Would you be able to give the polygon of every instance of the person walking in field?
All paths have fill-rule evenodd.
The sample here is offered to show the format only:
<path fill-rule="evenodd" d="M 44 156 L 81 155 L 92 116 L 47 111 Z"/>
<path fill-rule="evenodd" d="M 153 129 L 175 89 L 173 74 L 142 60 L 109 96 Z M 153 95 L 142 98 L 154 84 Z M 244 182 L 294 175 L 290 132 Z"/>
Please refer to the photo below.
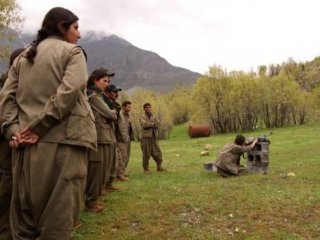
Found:
<path fill-rule="evenodd" d="M 150 174 L 151 172 L 149 168 L 149 160 L 151 156 L 156 163 L 158 172 L 163 172 L 167 170 L 162 167 L 163 158 L 162 160 L 162 152 L 159 145 L 158 140 L 158 128 L 160 123 L 157 118 L 157 117 L 152 114 L 152 109 L 150 103 L 146 103 L 143 105 L 144 113 L 140 118 L 141 132 L 141 142 L 140 144 L 142 152 L 143 157 L 142 164 L 145 174 Z"/>

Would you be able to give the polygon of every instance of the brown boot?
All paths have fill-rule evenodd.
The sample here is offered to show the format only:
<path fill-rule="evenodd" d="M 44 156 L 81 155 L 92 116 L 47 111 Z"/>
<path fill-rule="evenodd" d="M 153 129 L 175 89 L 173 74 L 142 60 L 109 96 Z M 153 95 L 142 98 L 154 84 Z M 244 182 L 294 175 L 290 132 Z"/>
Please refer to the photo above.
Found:
<path fill-rule="evenodd" d="M 157 166 L 157 171 L 160 172 L 166 172 L 167 170 L 160 166 L 158 168 Z"/>
<path fill-rule="evenodd" d="M 102 196 L 105 196 L 107 194 L 107 190 L 104 188 L 102 188 L 101 193 Z"/>
<path fill-rule="evenodd" d="M 117 179 L 119 181 L 127 181 L 130 179 L 124 176 L 118 176 Z"/>
<path fill-rule="evenodd" d="M 76 220 L 74 223 L 74 230 L 75 230 L 81 227 L 82 224 L 81 224 L 80 220 Z"/>
<path fill-rule="evenodd" d="M 103 202 L 99 202 L 98 200 L 97 205 L 98 205 L 104 208 L 104 203 Z"/>
<path fill-rule="evenodd" d="M 104 209 L 104 207 L 96 202 L 87 201 L 86 203 L 85 201 L 85 210 L 89 212 L 98 213 L 103 211 Z"/>
<path fill-rule="evenodd" d="M 114 186 L 106 186 L 105 188 L 107 192 L 121 191 L 121 188 Z"/>

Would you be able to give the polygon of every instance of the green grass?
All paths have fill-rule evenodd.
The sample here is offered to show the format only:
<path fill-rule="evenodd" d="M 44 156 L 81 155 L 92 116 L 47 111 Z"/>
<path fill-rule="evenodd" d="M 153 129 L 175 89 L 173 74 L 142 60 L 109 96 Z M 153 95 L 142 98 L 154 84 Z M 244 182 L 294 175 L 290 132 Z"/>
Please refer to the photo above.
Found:
<path fill-rule="evenodd" d="M 203 162 L 215 160 L 216 152 L 228 142 L 233 141 L 236 134 L 215 135 L 207 138 L 189 139 L 187 135 L 187 127 L 183 125 L 176 127 L 168 140 L 160 142 L 164 159 L 164 166 L 169 171 L 165 173 L 156 173 L 154 161 L 150 159 L 151 175 L 144 175 L 141 164 L 141 151 L 138 142 L 133 142 L 131 159 L 128 167 L 131 179 L 127 182 L 116 182 L 116 185 L 123 187 L 123 192 L 111 193 L 102 199 L 105 203 L 106 208 L 101 214 L 94 214 L 85 212 L 81 213 L 82 226 L 73 235 L 73 240 L 132 239 L 241 239 L 255 240 L 278 239 L 289 240 L 320 239 L 320 194 L 319 190 L 320 174 L 320 124 L 307 125 L 281 129 L 274 129 L 272 135 L 267 135 L 271 141 L 269 159 L 269 171 L 268 175 L 256 174 L 251 174 L 237 178 L 223 179 L 213 172 L 205 171 L 203 167 Z M 200 153 L 208 142 L 213 145 L 209 156 L 200 157 Z M 243 134 L 247 137 L 255 137 L 270 133 L 267 131 L 257 131 Z M 291 171 L 296 175 L 290 178 L 286 175 Z"/>

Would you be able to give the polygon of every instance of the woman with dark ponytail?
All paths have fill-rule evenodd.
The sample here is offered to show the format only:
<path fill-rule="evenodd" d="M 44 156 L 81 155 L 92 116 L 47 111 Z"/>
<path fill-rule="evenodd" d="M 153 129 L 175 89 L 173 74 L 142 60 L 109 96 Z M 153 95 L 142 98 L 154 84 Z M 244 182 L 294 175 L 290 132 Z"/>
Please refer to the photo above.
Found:
<path fill-rule="evenodd" d="M 52 9 L 46 14 L 42 24 L 42 28 L 38 31 L 37 39 L 33 41 L 30 48 L 27 53 L 27 59 L 32 62 L 34 61 L 34 57 L 36 56 L 37 52 L 37 47 L 41 41 L 51 36 L 55 36 L 63 38 L 65 37 L 65 34 L 71 25 L 79 20 L 77 16 L 67 9 L 57 7 Z M 80 33 L 79 35 L 75 40 L 79 39 L 80 37 Z M 73 40 L 72 43 L 76 43 L 76 41 L 74 42 Z"/>
<path fill-rule="evenodd" d="M 57 7 L 50 10 L 45 17 L 36 39 L 28 49 L 20 55 L 19 59 L 14 62 L 8 74 L 8 78 L 0 94 L 0 114 L 3 120 L 2 128 L 6 137 L 10 140 L 9 144 L 13 150 L 13 186 L 12 201 L 10 213 L 13 239 L 62 240 L 70 239 L 70 235 L 77 219 L 83 199 L 87 170 L 87 161 L 89 149 L 95 149 L 97 143 L 94 117 L 87 99 L 86 90 L 86 84 L 88 78 L 85 55 L 82 49 L 76 45 L 80 35 L 77 16 L 67 9 Z"/>

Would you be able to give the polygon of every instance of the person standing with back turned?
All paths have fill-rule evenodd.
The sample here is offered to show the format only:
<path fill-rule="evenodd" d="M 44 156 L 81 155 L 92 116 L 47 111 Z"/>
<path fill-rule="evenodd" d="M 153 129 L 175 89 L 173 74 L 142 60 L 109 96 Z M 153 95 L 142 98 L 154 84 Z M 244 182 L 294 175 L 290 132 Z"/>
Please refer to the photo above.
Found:
<path fill-rule="evenodd" d="M 69 239 L 75 223 L 79 216 L 80 208 L 83 199 L 87 170 L 88 149 L 95 149 L 97 144 L 97 137 L 94 122 L 94 117 L 87 99 L 86 90 L 86 84 L 88 76 L 84 51 L 76 44 L 80 35 L 77 16 L 67 9 L 57 7 L 52 9 L 46 14 L 36 39 L 28 50 L 17 58 L 9 71 L 8 78 L 0 94 L 0 114 L 4 121 L 3 127 L 5 136 L 10 139 L 9 145 L 14 149 L 12 157 L 13 165 L 13 186 L 12 201 L 10 213 L 13 238 L 21 240 L 31 239 L 44 240 L 65 240 Z"/>

